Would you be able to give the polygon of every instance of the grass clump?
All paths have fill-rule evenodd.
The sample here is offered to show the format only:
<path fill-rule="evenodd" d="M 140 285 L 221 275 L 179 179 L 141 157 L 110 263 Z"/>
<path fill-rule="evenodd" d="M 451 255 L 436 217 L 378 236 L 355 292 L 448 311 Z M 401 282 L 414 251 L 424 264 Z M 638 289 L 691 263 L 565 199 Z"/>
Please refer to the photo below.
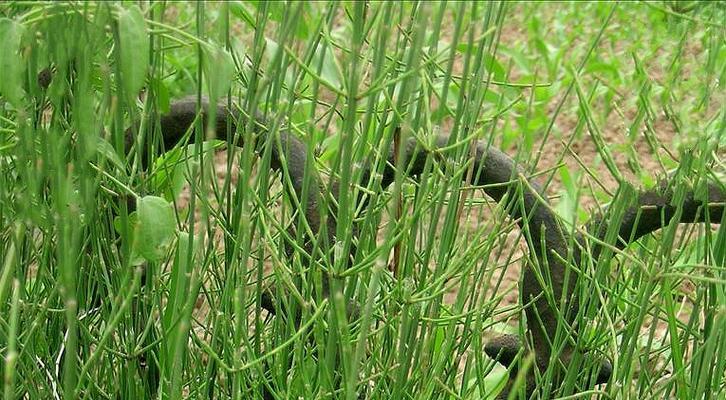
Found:
<path fill-rule="evenodd" d="M 533 374 L 539 397 L 701 398 L 723 394 L 726 231 L 708 214 L 710 224 L 670 225 L 626 248 L 614 244 L 639 190 L 655 190 L 667 178 L 678 220 L 686 203 L 724 192 L 724 10 L 716 4 L 692 1 L 626 4 L 470 3 L 256 2 L 204 3 L 8 2 L 0 5 L 0 334 L 2 398 L 302 398 L 494 398 L 512 376 L 515 399 Z M 499 206 L 475 184 L 483 172 L 473 163 L 477 143 L 504 150 L 522 169 L 522 174 L 540 183 L 564 232 L 574 238 L 586 229 L 578 228 L 607 210 L 612 229 L 585 242 L 594 248 L 606 241 L 605 256 L 585 260 L 569 272 L 581 303 L 577 315 L 558 315 L 552 348 L 578 348 L 612 361 L 612 379 L 593 388 L 582 374 L 597 374 L 598 361 L 572 361 L 581 368 L 531 369 L 539 361 L 524 354 L 509 372 L 483 352 L 495 332 L 515 334 L 526 343 L 535 324 L 516 285 L 528 267 L 548 280 L 546 268 L 528 249 L 536 235 L 507 218 L 506 200 Z M 186 94 L 227 108 L 210 108 L 178 142 L 166 142 L 163 117 Z M 403 149 L 409 141 L 431 152 L 413 180 L 405 170 Z M 302 144 L 304 157 L 277 165 L 286 133 Z M 263 305 L 267 288 L 275 289 L 274 306 L 287 312 L 271 315 Z M 320 231 L 304 211 L 313 201 L 320 211 Z M 556 305 L 563 300 L 550 290 L 537 300 Z M 564 321 L 577 327 L 576 338 L 566 336 Z M 388 158 L 390 148 L 398 150 L 392 175 Z M 442 132 L 449 142 L 435 142 Z"/>

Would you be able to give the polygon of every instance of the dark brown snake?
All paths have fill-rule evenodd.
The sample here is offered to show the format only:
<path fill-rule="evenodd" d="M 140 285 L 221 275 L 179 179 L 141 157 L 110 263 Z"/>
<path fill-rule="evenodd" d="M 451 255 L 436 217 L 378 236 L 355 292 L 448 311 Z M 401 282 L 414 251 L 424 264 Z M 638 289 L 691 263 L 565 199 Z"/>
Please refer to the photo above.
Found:
<path fill-rule="evenodd" d="M 596 265 L 600 256 L 605 253 L 612 256 L 614 249 L 622 250 L 632 242 L 667 225 L 677 215 L 680 223 L 705 222 L 707 213 L 710 222 L 720 223 L 723 219 L 726 195 L 722 184 L 708 184 L 708 202 L 704 203 L 694 197 L 693 191 L 688 192 L 678 211 L 676 206 L 672 205 L 673 189 L 666 186 L 639 193 L 636 203 L 629 207 L 616 228 L 616 240 L 604 246 L 610 227 L 608 216 L 593 219 L 574 239 L 562 228 L 558 219 L 546 204 L 546 198 L 537 184 L 531 181 L 525 184 L 522 172 L 509 156 L 499 150 L 477 143 L 473 160 L 476 174 L 471 184 L 483 186 L 486 193 L 503 206 L 528 236 L 527 244 L 534 259 L 542 266 L 547 266 L 549 291 L 555 299 L 560 299 L 565 289 L 565 309 L 558 309 L 544 296 L 542 286 L 532 268 L 525 268 L 522 291 L 523 301 L 532 303 L 525 308 L 527 319 L 527 332 L 530 337 L 537 367 L 543 372 L 552 362 L 551 344 L 558 329 L 558 315 L 566 315 L 563 321 L 574 333 L 578 328 L 572 326 L 582 301 L 574 293 L 579 275 L 572 273 L 566 288 L 565 277 L 570 264 L 578 268 L 586 259 Z M 321 184 L 316 174 L 304 174 L 308 155 L 305 144 L 292 134 L 282 131 L 278 135 L 279 142 L 271 150 L 271 167 L 276 170 L 284 169 L 289 176 L 293 192 L 305 207 L 305 216 L 313 234 L 321 230 L 321 191 L 308 189 L 306 199 L 302 199 L 304 181 L 309 178 L 310 188 L 319 188 Z M 164 149 L 171 149 L 181 141 L 197 116 L 197 98 L 185 98 L 172 103 L 168 114 L 161 116 L 160 123 Z M 485 348 L 486 354 L 509 367 L 523 346 L 516 335 L 504 335 L 488 343 Z M 403 166 L 407 174 L 413 177 L 423 172 L 427 158 L 433 156 L 413 139 L 405 143 Z M 216 132 L 226 132 L 229 123 L 234 131 L 238 122 L 244 120 L 236 110 L 232 112 L 224 105 L 218 105 L 216 113 Z M 599 360 L 582 365 L 600 365 L 591 384 L 608 382 L 612 369 L 610 362 L 598 355 Z M 381 184 L 384 189 L 395 180 L 393 149 L 391 149 L 388 162 L 383 170 Z M 568 367 L 577 350 L 567 341 L 559 351 L 559 361 Z M 261 300 L 262 306 L 272 313 L 279 313 L 274 293 L 268 291 Z M 536 388 L 534 373 L 525 376 L 525 393 L 529 396 Z M 335 231 L 335 218 L 328 218 L 326 231 L 331 244 Z M 127 150 L 131 149 L 134 139 L 129 129 L 127 136 Z M 506 398 L 510 391 L 513 378 L 499 397 Z M 447 145 L 448 137 L 440 136 L 437 142 L 440 147 Z M 264 132 L 264 121 L 255 121 L 260 131 Z M 267 141 L 258 139 L 258 153 Z M 209 105 L 204 99 L 201 110 L 207 110 Z M 596 357 L 589 352 L 578 357 Z M 516 366 L 512 365 L 512 377 L 516 376 Z"/>

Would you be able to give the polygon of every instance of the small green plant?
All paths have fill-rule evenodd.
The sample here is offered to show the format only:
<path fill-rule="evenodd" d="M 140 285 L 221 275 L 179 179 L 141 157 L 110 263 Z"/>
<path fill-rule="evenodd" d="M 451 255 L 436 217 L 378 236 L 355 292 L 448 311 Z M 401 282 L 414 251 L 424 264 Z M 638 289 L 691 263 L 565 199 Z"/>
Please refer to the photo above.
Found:
<path fill-rule="evenodd" d="M 724 394 L 726 232 L 715 219 L 703 225 L 670 225 L 626 248 L 612 246 L 571 272 L 580 306 L 577 315 L 558 315 L 556 343 L 590 351 L 612 363 L 612 379 L 593 388 L 583 376 L 600 365 L 587 359 L 579 369 L 533 371 L 536 359 L 525 354 L 508 371 L 484 353 L 496 333 L 515 334 L 525 344 L 535 322 L 515 293 L 523 271 L 546 273 L 528 250 L 532 237 L 475 184 L 481 172 L 472 166 L 477 143 L 506 151 L 528 177 L 541 183 L 563 230 L 575 238 L 582 224 L 607 211 L 613 227 L 597 239 L 613 244 L 639 189 L 657 189 L 664 178 L 672 183 L 672 203 L 678 210 L 690 197 L 709 199 L 708 187 L 724 189 L 724 8 L 710 2 L 584 3 L 437 2 L 229 2 L 221 3 L 11 2 L 0 4 L 0 352 L 1 398 L 347 398 L 485 399 L 498 396 L 513 382 L 512 398 L 522 397 L 531 372 L 540 398 L 702 398 Z M 234 110 L 235 120 L 211 106 L 206 117 L 186 121 L 176 142 L 166 142 L 162 126 L 177 99 L 189 95 Z M 391 149 L 404 149 L 409 141 L 431 152 L 414 180 L 402 167 L 395 170 L 389 187 L 381 187 Z M 283 131 L 303 144 L 305 157 L 277 164 L 284 151 Z M 313 198 L 325 223 L 316 233 L 303 210 Z M 270 287 L 278 294 L 274 306 L 289 313 L 270 314 L 263 303 Z M 302 161 L 304 175 L 289 170 L 292 161 Z M 564 321 L 576 327 L 576 339 L 566 336 Z M 536 302 L 558 303 L 551 290 Z M 434 141 L 441 133 L 451 138 L 445 145 Z"/>

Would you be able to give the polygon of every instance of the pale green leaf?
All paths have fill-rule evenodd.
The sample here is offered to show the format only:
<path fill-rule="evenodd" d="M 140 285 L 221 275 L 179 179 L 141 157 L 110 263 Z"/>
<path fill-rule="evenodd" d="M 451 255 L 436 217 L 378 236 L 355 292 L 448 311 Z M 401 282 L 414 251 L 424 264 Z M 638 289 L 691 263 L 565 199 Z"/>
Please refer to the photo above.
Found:
<path fill-rule="evenodd" d="M 147 33 L 147 26 L 141 11 L 137 6 L 133 6 L 127 9 L 122 9 L 119 14 L 118 20 L 119 32 L 119 60 L 123 88 L 129 96 L 134 96 L 140 91 L 144 84 L 147 73 L 149 61 L 149 37 Z"/>

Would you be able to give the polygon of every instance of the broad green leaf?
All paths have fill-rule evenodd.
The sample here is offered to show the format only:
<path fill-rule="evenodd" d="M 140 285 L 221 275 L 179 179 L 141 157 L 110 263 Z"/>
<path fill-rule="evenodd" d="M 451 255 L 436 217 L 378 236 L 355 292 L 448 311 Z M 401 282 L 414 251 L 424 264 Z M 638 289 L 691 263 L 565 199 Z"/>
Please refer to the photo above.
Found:
<path fill-rule="evenodd" d="M 20 53 L 21 43 L 24 27 L 15 21 L 7 18 L 0 18 L 0 94 L 16 107 L 20 107 L 24 95 L 24 91 L 22 86 L 25 63 Z"/>
<path fill-rule="evenodd" d="M 138 235 L 138 227 L 139 223 L 138 218 L 138 213 L 135 211 L 129 214 L 127 219 L 128 229 L 128 235 L 125 234 L 122 228 L 122 220 L 120 216 L 114 217 L 113 225 L 115 229 L 121 236 L 124 241 L 128 243 L 136 243 L 135 239 Z M 132 246 L 129 265 L 136 266 L 143 264 L 145 260 L 142 256 L 139 255 L 136 246 Z"/>
<path fill-rule="evenodd" d="M 264 56 L 268 62 L 273 62 L 278 51 L 284 51 L 276 41 L 272 39 L 265 37 L 266 46 L 264 52 Z M 296 80 L 296 78 L 291 69 L 287 69 L 285 72 L 284 83 L 286 87 L 291 88 L 293 87 Z"/>
<path fill-rule="evenodd" d="M 154 196 L 146 196 L 139 199 L 137 204 L 139 223 L 135 247 L 140 255 L 144 257 L 147 261 L 156 262 L 161 261 L 168 252 L 173 240 L 176 228 L 176 223 L 173 209 L 171 203 L 162 198 Z"/>
<path fill-rule="evenodd" d="M 205 46 L 203 53 L 203 69 L 207 82 L 210 98 L 215 101 L 225 95 L 231 85 L 235 72 L 235 65 L 231 54 L 223 48 L 218 46 Z"/>
<path fill-rule="evenodd" d="M 96 148 L 97 152 L 99 153 L 111 162 L 113 165 L 122 170 L 125 168 L 124 164 L 120 157 L 111 144 L 102 137 L 98 137 Z"/>
<path fill-rule="evenodd" d="M 120 58 L 119 62 L 123 87 L 128 96 L 134 96 L 140 91 L 144 84 L 147 73 L 149 61 L 149 39 L 145 20 L 141 11 L 137 6 L 133 6 L 127 9 L 122 9 L 119 13 L 118 21 L 120 46 Z"/>
<path fill-rule="evenodd" d="M 342 78 L 340 70 L 337 65 L 334 52 L 326 45 L 321 45 L 316 50 L 312 60 L 311 64 L 316 70 L 322 59 L 322 66 L 320 73 L 320 77 L 324 80 L 331 86 L 342 89 Z"/>

